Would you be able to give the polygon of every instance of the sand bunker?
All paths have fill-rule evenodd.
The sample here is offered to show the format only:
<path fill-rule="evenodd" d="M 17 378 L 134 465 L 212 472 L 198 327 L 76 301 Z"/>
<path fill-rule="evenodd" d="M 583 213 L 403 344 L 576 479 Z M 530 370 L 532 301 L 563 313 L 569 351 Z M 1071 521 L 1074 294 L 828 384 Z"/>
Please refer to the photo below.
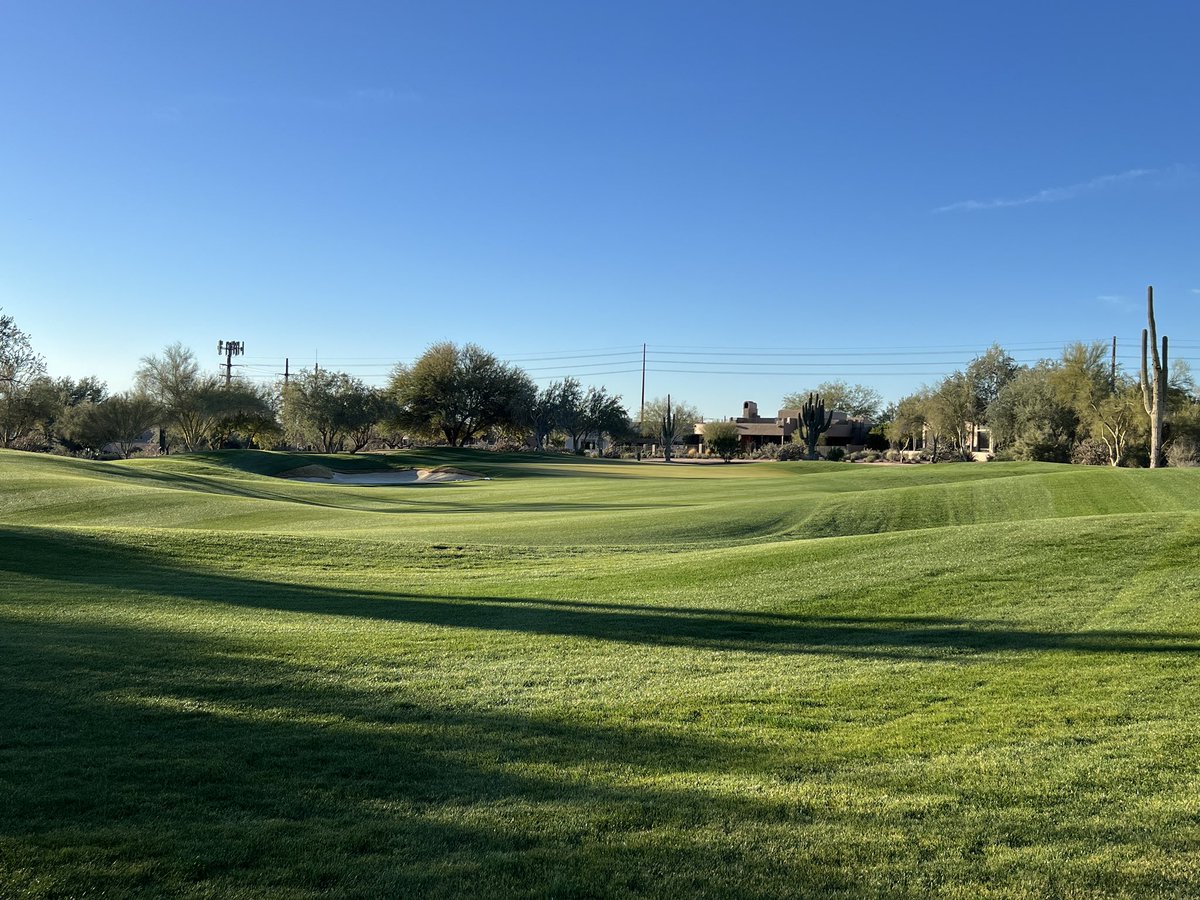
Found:
<path fill-rule="evenodd" d="M 349 485 L 421 485 L 480 480 L 489 480 L 484 476 L 450 467 L 440 467 L 432 469 L 417 469 L 359 472 L 338 472 L 321 465 L 308 465 L 281 474 L 282 477 L 297 481 Z"/>

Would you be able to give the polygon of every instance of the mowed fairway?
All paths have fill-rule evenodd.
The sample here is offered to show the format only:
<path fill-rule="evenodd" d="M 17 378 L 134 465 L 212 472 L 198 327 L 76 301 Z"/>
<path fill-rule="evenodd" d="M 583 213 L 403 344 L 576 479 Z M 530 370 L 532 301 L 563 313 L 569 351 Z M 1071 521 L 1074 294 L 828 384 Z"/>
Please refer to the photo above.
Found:
<path fill-rule="evenodd" d="M 1200 470 L 1116 471 L 1033 464 L 876 467 L 815 463 L 694 466 L 443 452 L 332 459 L 240 452 L 105 464 L 0 451 L 0 896 L 838 896 L 1179 896 L 1200 894 Z M 338 469 L 450 464 L 492 476 L 493 480 L 425 487 L 356 487 L 288 482 L 270 475 L 317 460 Z"/>

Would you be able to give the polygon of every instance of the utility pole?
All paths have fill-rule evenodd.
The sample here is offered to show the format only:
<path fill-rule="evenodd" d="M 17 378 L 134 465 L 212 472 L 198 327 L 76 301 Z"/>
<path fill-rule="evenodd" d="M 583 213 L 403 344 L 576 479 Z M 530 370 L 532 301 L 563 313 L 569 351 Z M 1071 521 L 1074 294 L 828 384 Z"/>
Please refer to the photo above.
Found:
<path fill-rule="evenodd" d="M 224 354 L 226 358 L 225 367 L 225 379 L 226 387 L 230 387 L 231 381 L 232 357 L 244 355 L 244 343 L 240 341 L 222 341 L 218 340 L 218 354 Z"/>
<path fill-rule="evenodd" d="M 1114 335 L 1112 339 L 1111 364 L 1110 373 L 1110 391 L 1115 394 L 1116 390 L 1117 345 L 1117 337 Z"/>
<path fill-rule="evenodd" d="M 285 364 L 283 376 L 285 387 L 288 385 L 289 381 L 290 374 L 289 365 L 290 359 L 285 357 Z"/>
<path fill-rule="evenodd" d="M 643 343 L 643 349 L 641 391 L 641 402 L 639 416 L 639 430 L 644 430 L 645 385 L 646 367 L 646 343 Z M 642 454 L 642 442 L 640 439 L 645 435 L 639 435 L 639 440 L 637 452 L 637 460 L 640 461 Z"/>

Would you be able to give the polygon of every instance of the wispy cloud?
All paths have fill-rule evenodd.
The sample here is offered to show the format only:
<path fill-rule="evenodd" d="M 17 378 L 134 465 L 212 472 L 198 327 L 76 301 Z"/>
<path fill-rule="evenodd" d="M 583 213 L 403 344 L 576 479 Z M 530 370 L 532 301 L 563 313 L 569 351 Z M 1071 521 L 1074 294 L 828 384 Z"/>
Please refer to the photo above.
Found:
<path fill-rule="evenodd" d="M 1200 288 L 1192 288 L 1190 293 L 1200 295 Z"/>
<path fill-rule="evenodd" d="M 1127 311 L 1133 309 L 1133 305 L 1126 297 L 1119 295 L 1099 295 L 1096 299 L 1100 302 L 1123 311 Z"/>
<path fill-rule="evenodd" d="M 1180 166 L 1163 169 L 1134 169 L 1119 173 L 1100 176 L 1088 181 L 1061 187 L 1049 188 L 1021 197 L 961 201 L 937 208 L 934 212 L 939 213 L 987 210 L 1066 201 L 1129 184 L 1148 181 L 1163 176 L 1179 176 L 1188 174 L 1190 170 Z"/>

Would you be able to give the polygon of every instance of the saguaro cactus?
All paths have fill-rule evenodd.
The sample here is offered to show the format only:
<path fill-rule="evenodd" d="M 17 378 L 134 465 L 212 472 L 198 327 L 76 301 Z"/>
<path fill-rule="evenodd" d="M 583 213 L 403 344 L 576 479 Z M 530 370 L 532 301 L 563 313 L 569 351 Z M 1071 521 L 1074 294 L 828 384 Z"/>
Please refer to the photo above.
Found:
<path fill-rule="evenodd" d="M 670 462 L 672 455 L 672 448 L 675 435 L 675 418 L 672 409 L 671 398 L 668 393 L 667 400 L 666 410 L 661 419 L 661 434 L 663 445 L 664 462 Z"/>
<path fill-rule="evenodd" d="M 806 455 L 809 460 L 818 458 L 816 447 L 819 436 L 828 430 L 832 422 L 832 411 L 826 414 L 824 401 L 819 394 L 811 393 L 801 408 L 799 420 L 801 427 L 801 433 L 806 445 L 807 451 Z"/>
<path fill-rule="evenodd" d="M 1164 413 L 1168 386 L 1168 338 L 1164 335 L 1162 339 L 1160 356 L 1153 304 L 1153 288 L 1149 285 L 1147 292 L 1148 328 L 1142 330 L 1140 385 L 1146 412 L 1150 419 L 1151 432 L 1150 441 L 1150 467 L 1161 466 L 1161 449 Z M 1148 372 L 1147 346 L 1151 353 L 1150 364 L 1153 372 Z"/>

